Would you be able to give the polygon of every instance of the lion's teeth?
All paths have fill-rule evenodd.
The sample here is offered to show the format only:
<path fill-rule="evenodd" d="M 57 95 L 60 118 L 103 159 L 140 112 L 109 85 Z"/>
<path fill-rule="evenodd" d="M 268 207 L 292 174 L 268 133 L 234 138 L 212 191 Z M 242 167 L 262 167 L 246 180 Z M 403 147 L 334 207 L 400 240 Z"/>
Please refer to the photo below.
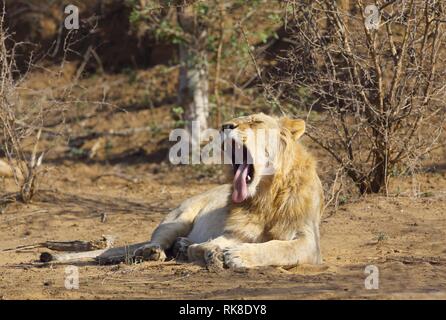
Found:
<path fill-rule="evenodd" d="M 248 181 L 251 181 L 251 176 L 248 175 L 247 178 Z"/>

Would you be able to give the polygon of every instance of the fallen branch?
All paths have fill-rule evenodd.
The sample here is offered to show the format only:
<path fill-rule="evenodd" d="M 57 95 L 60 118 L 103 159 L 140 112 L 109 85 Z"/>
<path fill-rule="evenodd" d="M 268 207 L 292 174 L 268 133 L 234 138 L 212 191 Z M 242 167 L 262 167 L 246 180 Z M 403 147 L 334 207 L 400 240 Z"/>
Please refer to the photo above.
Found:
<path fill-rule="evenodd" d="M 52 250 L 57 251 L 65 251 L 82 252 L 95 250 L 100 249 L 112 248 L 115 237 L 111 236 L 103 236 L 103 238 L 98 240 L 86 241 L 79 240 L 71 241 L 48 241 L 41 243 L 29 245 L 24 245 L 13 248 L 3 250 L 4 252 L 11 251 L 19 251 L 32 249 L 42 247 Z"/>
<path fill-rule="evenodd" d="M 45 263 L 50 262 L 79 262 L 87 260 L 94 260 L 100 264 L 116 264 L 122 262 L 128 262 L 134 260 L 134 251 L 140 247 L 149 243 L 150 242 L 142 242 L 144 243 L 139 243 L 121 247 L 90 251 L 85 252 L 81 252 L 61 254 L 42 253 L 40 257 L 40 261 Z"/>

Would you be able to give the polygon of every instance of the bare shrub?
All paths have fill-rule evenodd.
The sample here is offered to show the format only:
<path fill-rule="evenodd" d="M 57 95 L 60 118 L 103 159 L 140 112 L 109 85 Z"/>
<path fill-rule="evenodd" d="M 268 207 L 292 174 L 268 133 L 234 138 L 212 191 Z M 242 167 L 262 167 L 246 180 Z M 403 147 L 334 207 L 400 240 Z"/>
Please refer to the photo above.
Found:
<path fill-rule="evenodd" d="M 444 1 L 422 0 L 376 2 L 381 14 L 381 22 L 377 29 L 366 28 L 367 11 L 362 0 L 344 1 L 317 0 L 313 1 L 286 1 L 287 21 L 292 47 L 279 59 L 278 70 L 270 80 L 282 97 L 292 102 L 291 106 L 309 104 L 310 110 L 318 109 L 325 112 L 316 130 L 311 130 L 309 136 L 332 155 L 356 185 L 361 193 L 373 193 L 387 190 L 388 180 L 391 175 L 400 173 L 417 165 L 423 157 L 438 145 L 444 123 L 446 90 L 445 84 L 446 34 L 445 30 L 446 14 Z M 295 107 L 289 107 L 287 111 L 295 113 Z"/>
<path fill-rule="evenodd" d="M 21 43 L 16 43 L 9 37 L 4 25 L 4 7 L 3 13 L 0 17 L 0 130 L 0 156 L 6 158 L 6 162 L 1 160 L 4 174 L 13 176 L 17 188 L 16 192 L 2 197 L 2 201 L 13 201 L 18 200 L 26 203 L 30 201 L 35 193 L 38 179 L 45 171 L 42 165 L 44 159 L 47 154 L 55 145 L 55 140 L 63 136 L 63 127 L 58 126 L 64 122 L 64 112 L 70 102 L 69 98 L 71 94 L 72 86 L 61 87 L 59 92 L 40 84 L 39 74 L 49 74 L 50 80 L 54 82 L 63 77 L 62 70 L 64 60 L 60 71 L 56 71 L 39 67 L 31 62 L 28 67 L 28 72 L 20 73 L 15 63 L 15 53 L 18 46 L 25 45 Z M 37 71 L 34 81 L 34 85 L 30 86 L 24 85 L 30 76 L 30 70 Z M 65 42 L 65 50 L 68 50 L 69 44 Z M 46 137 L 44 145 L 40 139 Z"/>
<path fill-rule="evenodd" d="M 10 49 L 7 48 L 7 34 L 3 28 L 4 16 L 3 14 L 0 21 L 0 74 L 1 78 L 0 87 L 0 122 L 2 134 L 1 148 L 7 158 L 11 171 L 20 190 L 20 197 L 22 201 L 27 202 L 31 199 L 34 189 L 35 180 L 43 155 L 36 159 L 37 145 L 41 134 L 41 130 L 35 133 L 34 127 L 23 125 L 30 119 L 19 116 L 20 110 L 19 99 L 17 91 L 17 84 L 14 80 L 15 63 L 14 62 L 14 48 Z M 22 144 L 24 140 L 35 134 L 36 139 L 33 152 L 31 158 L 26 158 Z"/>

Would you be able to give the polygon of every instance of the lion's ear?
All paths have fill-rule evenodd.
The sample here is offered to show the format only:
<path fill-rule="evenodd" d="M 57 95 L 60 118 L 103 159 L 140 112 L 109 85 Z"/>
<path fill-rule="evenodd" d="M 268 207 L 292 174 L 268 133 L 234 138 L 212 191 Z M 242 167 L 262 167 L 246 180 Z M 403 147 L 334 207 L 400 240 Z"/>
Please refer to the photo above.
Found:
<path fill-rule="evenodd" d="M 298 139 L 304 134 L 305 130 L 305 121 L 301 119 L 294 119 L 286 118 L 286 117 L 281 119 L 282 126 L 286 128 L 290 131 L 296 141 Z"/>

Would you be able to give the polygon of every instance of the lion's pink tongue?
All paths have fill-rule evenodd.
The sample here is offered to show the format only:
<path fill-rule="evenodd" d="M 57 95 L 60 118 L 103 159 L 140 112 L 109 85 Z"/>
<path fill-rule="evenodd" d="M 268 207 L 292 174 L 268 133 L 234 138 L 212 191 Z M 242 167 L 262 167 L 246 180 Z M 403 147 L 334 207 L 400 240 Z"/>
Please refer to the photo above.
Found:
<path fill-rule="evenodd" d="M 235 203 L 239 203 L 244 201 L 247 198 L 248 194 L 248 190 L 247 186 L 246 179 L 248 172 L 248 164 L 240 164 L 238 167 L 234 177 L 234 181 L 233 182 L 234 186 L 234 190 L 232 195 L 232 199 Z"/>

